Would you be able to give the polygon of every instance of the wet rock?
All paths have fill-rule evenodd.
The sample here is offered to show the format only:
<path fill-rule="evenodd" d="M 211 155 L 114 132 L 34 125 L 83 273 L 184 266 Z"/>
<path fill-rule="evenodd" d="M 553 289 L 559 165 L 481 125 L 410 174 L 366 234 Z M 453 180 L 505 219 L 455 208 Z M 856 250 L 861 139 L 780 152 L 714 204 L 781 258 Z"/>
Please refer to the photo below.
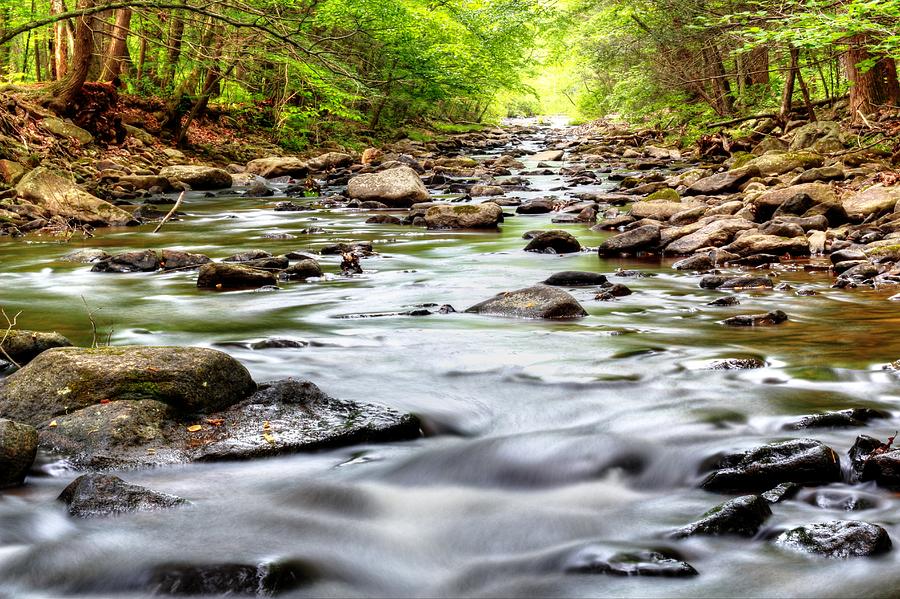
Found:
<path fill-rule="evenodd" d="M 793 551 L 819 555 L 830 558 L 845 558 L 877 555 L 890 551 L 892 544 L 888 533 L 881 527 L 870 523 L 855 521 L 832 521 L 823 523 L 812 524 L 786 531 L 777 537 L 774 542 L 777 546 Z"/>
<path fill-rule="evenodd" d="M 858 480 L 862 478 L 864 470 L 870 457 L 874 457 L 875 453 L 882 454 L 891 449 L 878 439 L 867 435 L 859 435 L 848 453 L 851 464 L 851 479 Z M 869 473 L 870 477 L 877 473 L 873 468 Z"/>
<path fill-rule="evenodd" d="M 198 254 L 174 250 L 164 249 L 161 253 L 161 257 L 160 266 L 165 270 L 183 270 L 197 268 L 212 261 L 208 256 L 202 254 Z"/>
<path fill-rule="evenodd" d="M 356 242 L 354 243 L 340 243 L 324 246 L 320 251 L 320 255 L 338 255 L 350 253 L 359 256 L 369 256 L 375 254 L 372 242 Z"/>
<path fill-rule="evenodd" d="M 472 186 L 469 192 L 472 197 L 483 197 L 502 196 L 505 192 L 502 187 L 494 185 L 486 185 L 478 184 Z"/>
<path fill-rule="evenodd" d="M 611 555 L 609 551 L 601 547 L 588 547 L 581 550 L 571 558 L 565 568 L 565 573 L 576 574 L 601 574 L 619 576 L 687 577 L 699 575 L 696 569 L 686 562 L 665 555 L 659 552 L 643 550 L 615 553 Z"/>
<path fill-rule="evenodd" d="M 704 479 L 700 486 L 707 490 L 721 492 L 764 491 L 784 482 L 810 484 L 821 484 L 841 480 L 841 472 L 839 458 L 833 450 L 820 442 L 810 439 L 798 439 L 767 444 L 747 451 L 727 454 L 716 461 L 713 472 Z"/>
<path fill-rule="evenodd" d="M 249 347 L 254 350 L 277 349 L 297 349 L 306 347 L 310 344 L 305 341 L 300 341 L 291 339 L 273 338 L 263 340 L 251 343 Z"/>
<path fill-rule="evenodd" d="M 310 210 L 310 208 L 299 205 L 291 201 L 278 201 L 274 207 L 274 211 L 285 212 L 292 212 Z"/>
<path fill-rule="evenodd" d="M 503 219 L 503 212 L 501 207 L 492 202 L 479 204 L 449 205 L 438 205 L 430 207 L 424 215 L 426 226 L 430 229 L 477 229 L 481 228 L 496 229 L 498 225 Z"/>
<path fill-rule="evenodd" d="M 869 408 L 853 408 L 843 410 L 833 411 L 806 416 L 795 422 L 783 425 L 784 430 L 799 430 L 813 428 L 844 428 L 865 426 L 872 420 L 889 418 L 890 414 L 882 411 Z"/>
<path fill-rule="evenodd" d="M 256 565 L 235 563 L 201 564 L 172 563 L 155 566 L 147 576 L 147 589 L 155 594 L 182 596 L 267 596 L 291 591 L 308 584 L 316 578 L 315 569 L 301 561 L 284 561 Z"/>
<path fill-rule="evenodd" d="M 709 369 L 714 370 L 738 370 L 757 369 L 766 367 L 766 362 L 758 358 L 729 358 L 727 359 L 717 360 L 710 363 Z"/>
<path fill-rule="evenodd" d="M 851 460 L 854 470 L 858 475 L 859 481 L 874 481 L 880 486 L 892 489 L 900 489 L 900 449 L 891 449 L 876 439 L 860 435 L 850 452 Z"/>
<path fill-rule="evenodd" d="M 737 297 L 733 296 L 728 296 L 726 297 L 720 298 L 707 303 L 710 306 L 723 307 L 739 305 L 740 301 Z"/>
<path fill-rule="evenodd" d="M 598 248 L 599 256 L 629 255 L 645 251 L 656 250 L 660 242 L 660 227 L 653 225 L 646 225 L 616 235 L 604 241 Z"/>
<path fill-rule="evenodd" d="M 786 482 L 780 484 L 761 495 L 765 500 L 771 504 L 780 503 L 795 497 L 803 487 L 792 482 Z"/>
<path fill-rule="evenodd" d="M 310 169 L 306 162 L 296 157 L 269 157 L 248 161 L 246 168 L 247 172 L 268 179 L 272 179 L 280 177 L 301 178 L 306 177 Z"/>
<path fill-rule="evenodd" d="M 582 271 L 564 271 L 553 274 L 541 283 L 545 285 L 568 287 L 592 286 L 603 285 L 608 282 L 605 275 L 598 273 Z"/>
<path fill-rule="evenodd" d="M 338 152 L 328 152 L 309 160 L 307 164 L 310 170 L 314 172 L 322 172 L 329 171 L 334 169 L 351 165 L 353 162 L 353 157 L 349 154 Z"/>
<path fill-rule="evenodd" d="M 250 250 L 231 255 L 223 259 L 224 262 L 247 262 L 267 258 L 271 258 L 272 254 L 263 250 Z"/>
<path fill-rule="evenodd" d="M 223 169 L 213 167 L 190 165 L 165 166 L 159 174 L 167 179 L 188 185 L 193 190 L 202 191 L 232 188 L 232 176 Z"/>
<path fill-rule="evenodd" d="M 760 172 L 758 168 L 752 167 L 744 167 L 703 178 L 694 183 L 685 191 L 685 195 L 717 195 L 728 192 L 737 191 L 752 178 L 760 176 Z"/>
<path fill-rule="evenodd" d="M 587 313 L 574 297 L 567 293 L 554 287 L 543 285 L 539 285 L 510 292 L 503 292 L 492 298 L 469 308 L 465 312 L 487 315 L 507 317 L 538 319 L 569 319 L 585 317 Z"/>
<path fill-rule="evenodd" d="M 675 262 L 672 266 L 672 268 L 678 270 L 684 270 L 700 272 L 708 271 L 714 268 L 715 264 L 708 254 L 698 254 Z"/>
<path fill-rule="evenodd" d="M 4 350 L 0 354 L 0 358 L 10 358 L 20 366 L 29 362 L 41 353 L 51 348 L 72 346 L 71 342 L 61 334 L 54 332 L 50 333 L 25 330 L 11 329 L 7 331 L 0 332 L 0 349 Z"/>
<path fill-rule="evenodd" d="M 728 535 L 736 535 L 750 537 L 754 536 L 761 526 L 772 513 L 768 503 L 764 498 L 758 495 L 745 495 L 724 502 L 716 506 L 704 514 L 701 519 L 673 532 L 671 536 L 675 538 L 684 538 L 699 535 L 713 536 Z"/>
<path fill-rule="evenodd" d="M 145 250 L 141 251 L 126 252 L 115 255 L 110 258 L 95 263 L 91 270 L 93 272 L 124 273 L 141 272 L 152 272 L 160 269 L 160 263 L 158 255 L 153 250 Z"/>
<path fill-rule="evenodd" d="M 226 354 L 215 350 L 195 347 L 124 347 L 90 348 L 56 348 L 45 351 L 29 364 L 0 383 L 0 416 L 39 426 L 57 416 L 106 401 L 137 400 L 153 399 L 187 412 L 205 412 L 234 404 L 252 393 L 255 387 L 246 368 Z"/>
<path fill-rule="evenodd" d="M 549 230 L 541 233 L 534 237 L 524 249 L 529 252 L 552 253 L 560 254 L 581 252 L 581 245 L 575 237 L 566 231 L 560 230 Z"/>
<path fill-rule="evenodd" d="M 734 290 L 757 289 L 772 289 L 774 285 L 771 278 L 762 276 L 743 276 L 727 278 L 723 280 L 721 275 L 713 275 L 708 277 L 704 277 L 700 284 L 701 288 L 713 289 Z"/>
<path fill-rule="evenodd" d="M 727 326 L 741 327 L 746 326 L 770 326 L 780 324 L 788 320 L 788 316 L 781 310 L 775 310 L 764 314 L 742 315 L 732 317 L 724 320 L 723 324 Z"/>
<path fill-rule="evenodd" d="M 66 504 L 68 513 L 72 516 L 82 518 L 115 515 L 126 513 L 154 511 L 167 509 L 188 504 L 186 500 L 173 495 L 161 493 L 136 485 L 130 484 L 115 476 L 106 474 L 86 474 L 77 478 L 64 489 L 57 499 Z"/>
<path fill-rule="evenodd" d="M 377 215 L 371 217 L 366 220 L 366 224 L 378 224 L 401 225 L 403 220 L 395 216 L 391 215 Z"/>
<path fill-rule="evenodd" d="M 713 221 L 690 233 L 672 241 L 665 247 L 665 253 L 671 255 L 680 255 L 691 254 L 703 248 L 714 247 L 719 247 L 730 242 L 738 232 L 753 228 L 756 226 L 752 221 L 739 218 L 729 218 Z"/>
<path fill-rule="evenodd" d="M 610 286 L 595 296 L 595 300 L 606 301 L 610 301 L 620 297 L 625 297 L 633 294 L 633 291 L 625 285 L 616 283 Z"/>
<path fill-rule="evenodd" d="M 833 251 L 829 258 L 833 264 L 849 261 L 854 261 L 858 262 L 867 260 L 867 255 L 862 250 L 852 249 L 842 249 L 844 250 Z"/>
<path fill-rule="evenodd" d="M 517 207 L 516 213 L 521 214 L 543 214 L 552 212 L 554 210 L 555 202 L 553 199 L 546 198 L 544 199 L 540 199 L 528 201 Z"/>
<path fill-rule="evenodd" d="M 138 224 L 137 220 L 129 213 L 80 189 L 69 176 L 43 167 L 38 167 L 24 176 L 15 187 L 19 197 L 37 206 L 41 216 L 48 218 L 56 216 L 82 224 L 97 226 L 121 226 Z"/>
<path fill-rule="evenodd" d="M 240 263 L 240 265 L 263 270 L 276 271 L 286 269 L 289 264 L 289 259 L 285 256 L 270 256 L 246 261 Z"/>
<path fill-rule="evenodd" d="M 755 234 L 744 234 L 723 249 L 739 256 L 747 256 L 755 254 L 771 254 L 780 255 L 787 254 L 793 256 L 808 256 L 810 251 L 808 241 L 805 236 L 788 238 L 771 235 Z"/>
<path fill-rule="evenodd" d="M 529 160 L 541 162 L 551 162 L 564 160 L 564 150 L 547 150 L 539 152 L 529 156 Z"/>
<path fill-rule="evenodd" d="M 855 489 L 837 488 L 822 488 L 824 489 L 808 490 L 797 499 L 806 503 L 823 509 L 845 511 L 859 511 L 877 508 L 880 503 L 877 497 Z"/>
<path fill-rule="evenodd" d="M 22 484 L 35 459 L 38 442 L 38 434 L 34 427 L 10 420 L 0 418 L 0 488 L 14 486 Z"/>
<path fill-rule="evenodd" d="M 304 280 L 308 278 L 319 277 L 323 277 L 323 272 L 318 262 L 312 259 L 303 259 L 290 266 L 279 274 L 279 278 L 283 280 Z"/>
<path fill-rule="evenodd" d="M 255 289 L 270 285 L 277 285 L 277 279 L 273 273 L 237 263 L 211 263 L 201 266 L 196 287 L 205 289 L 228 290 Z"/>
<path fill-rule="evenodd" d="M 399 166 L 394 168 L 375 173 L 359 175 L 350 180 L 348 186 L 348 193 L 350 198 L 362 201 L 378 201 L 393 207 L 409 207 L 416 203 L 428 200 L 429 196 L 428 192 L 416 171 L 407 166 Z"/>
<path fill-rule="evenodd" d="M 100 249 L 88 249 L 78 249 L 67 253 L 60 258 L 60 261 L 65 262 L 79 263 L 86 264 L 93 263 L 110 258 L 110 254 Z"/>
<path fill-rule="evenodd" d="M 729 275 L 712 274 L 702 277 L 698 284 L 700 288 L 707 289 L 716 289 L 722 286 L 725 282 L 735 278 Z"/>

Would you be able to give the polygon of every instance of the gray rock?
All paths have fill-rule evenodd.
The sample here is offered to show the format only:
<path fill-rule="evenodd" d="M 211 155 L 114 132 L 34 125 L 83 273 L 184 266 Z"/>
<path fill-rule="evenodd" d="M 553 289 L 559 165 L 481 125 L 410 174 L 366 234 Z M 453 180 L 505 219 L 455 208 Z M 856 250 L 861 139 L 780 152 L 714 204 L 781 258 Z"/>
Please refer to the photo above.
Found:
<path fill-rule="evenodd" d="M 197 282 L 197 288 L 220 290 L 224 291 L 231 290 L 254 289 L 270 285 L 277 285 L 277 278 L 273 273 L 237 263 L 210 263 L 201 266 Z"/>
<path fill-rule="evenodd" d="M 487 315 L 507 317 L 538 319 L 570 319 L 583 317 L 588 314 L 573 296 L 557 288 L 545 285 L 538 285 L 531 287 L 509 292 L 504 292 L 490 299 L 469 308 L 465 312 Z"/>
<path fill-rule="evenodd" d="M 416 203 L 428 200 L 429 196 L 428 192 L 416 171 L 407 166 L 399 166 L 394 168 L 374 173 L 359 175 L 350 180 L 348 186 L 348 193 L 351 199 L 363 201 L 378 201 L 392 207 L 409 207 Z"/>
<path fill-rule="evenodd" d="M 161 253 L 161 257 L 160 266 L 165 270 L 183 270 L 197 268 L 212 261 L 207 255 L 186 252 L 175 250 L 164 249 Z"/>
<path fill-rule="evenodd" d="M 841 480 L 840 460 L 833 450 L 820 442 L 810 439 L 799 439 L 766 444 L 747 451 L 727 454 L 716 461 L 713 472 L 704 479 L 701 485 L 705 490 L 721 492 L 764 491 L 784 482 L 811 484 L 822 484 Z"/>
<path fill-rule="evenodd" d="M 7 332 L 0 334 L 2 352 L 0 358 L 8 357 L 20 365 L 24 365 L 46 350 L 58 347 L 69 347 L 73 344 L 64 336 L 55 332 L 51 333 L 12 329 Z"/>
<path fill-rule="evenodd" d="M 734 218 L 712 221 L 699 229 L 669 243 L 665 249 L 665 253 L 671 255 L 680 255 L 691 254 L 703 248 L 714 247 L 719 247 L 730 242 L 739 231 L 750 229 L 756 226 L 753 222 L 744 219 Z"/>
<path fill-rule="evenodd" d="M 569 560 L 565 567 L 565 572 L 571 574 L 600 574 L 616 576 L 687 577 L 699 575 L 697 570 L 689 564 L 681 560 L 667 556 L 657 551 L 649 551 L 645 550 L 611 553 L 603 547 L 588 547 L 580 550 Z"/>
<path fill-rule="evenodd" d="M 672 536 L 676 538 L 682 538 L 700 535 L 712 536 L 733 535 L 752 537 L 758 532 L 760 527 L 772 513 L 769 505 L 764 498 L 758 495 L 745 495 L 724 502 L 707 511 L 699 520 L 673 532 Z"/>
<path fill-rule="evenodd" d="M 807 256 L 810 252 L 809 244 L 806 236 L 789 238 L 772 235 L 756 234 L 744 234 L 722 249 L 743 257 L 758 254 L 764 254 L 800 256 Z"/>
<path fill-rule="evenodd" d="M 871 215 L 879 215 L 894 211 L 897 204 L 900 199 L 900 187 L 886 187 L 879 184 L 857 193 L 843 200 L 842 205 L 849 218 L 860 220 Z"/>
<path fill-rule="evenodd" d="M 152 272 L 160 269 L 160 263 L 158 255 L 153 250 L 145 250 L 141 251 L 125 252 L 113 256 L 107 259 L 94 263 L 91 272 L 123 273 L 142 272 Z"/>
<path fill-rule="evenodd" d="M 581 271 L 564 271 L 553 274 L 541 283 L 545 285 L 568 287 L 595 286 L 607 284 L 607 277 L 600 273 Z"/>
<path fill-rule="evenodd" d="M 83 475 L 77 478 L 64 489 L 57 499 L 66 504 L 68 513 L 72 516 L 82 518 L 116 515 L 125 513 L 155 511 L 187 505 L 187 501 L 177 496 L 161 493 L 139 486 L 130 484 L 115 476 L 95 473 Z"/>
<path fill-rule="evenodd" d="M 685 191 L 685 195 L 717 195 L 729 192 L 737 191 L 752 178 L 760 176 L 760 172 L 758 168 L 754 167 L 743 167 L 741 168 L 732 170 L 710 176 L 699 180 L 693 184 Z"/>
<path fill-rule="evenodd" d="M 788 320 L 787 314 L 780 310 L 776 310 L 763 314 L 741 315 L 732 317 L 724 320 L 723 324 L 727 326 L 740 327 L 751 326 L 771 326 L 780 324 Z"/>
<path fill-rule="evenodd" d="M 891 550 L 892 544 L 887 531 L 881 527 L 870 523 L 855 521 L 833 521 L 822 523 L 818 523 L 792 529 L 784 532 L 775 539 L 775 545 L 793 551 L 819 555 L 830 558 L 843 558 L 870 556 L 885 553 Z"/>
<path fill-rule="evenodd" d="M 675 262 L 672 266 L 673 269 L 680 270 L 684 270 L 700 272 L 708 271 L 716 267 L 713 261 L 708 254 L 698 254 Z"/>
<path fill-rule="evenodd" d="M 844 428 L 865 426 L 872 420 L 889 418 L 890 414 L 882 411 L 869 408 L 852 408 L 843 410 L 832 411 L 806 416 L 795 422 L 783 425 L 784 430 L 799 430 L 813 428 Z"/>
<path fill-rule="evenodd" d="M 62 256 L 59 260 L 63 262 L 68 262 L 86 264 L 93 263 L 110 258 L 110 254 L 102 250 L 86 248 L 71 251 Z"/>
<path fill-rule="evenodd" d="M 69 175 L 54 171 L 44 167 L 38 167 L 24 176 L 15 187 L 19 197 L 37 206 L 44 218 L 56 216 L 82 224 L 97 226 L 121 226 L 138 224 L 137 220 L 129 213 L 80 189 Z"/>
<path fill-rule="evenodd" d="M 312 259 L 303 259 L 290 266 L 279 274 L 279 278 L 283 280 L 304 280 L 308 278 L 319 277 L 323 276 L 323 272 L 318 262 Z"/>
<path fill-rule="evenodd" d="M 503 219 L 502 207 L 492 202 L 477 204 L 451 205 L 438 205 L 430 207 L 425 214 L 426 225 L 430 229 L 471 229 L 486 228 L 495 229 Z"/>
<path fill-rule="evenodd" d="M 223 169 L 205 166 L 187 165 L 165 166 L 159 174 L 167 179 L 187 185 L 194 190 L 208 190 L 227 189 L 232 187 L 232 176 Z"/>
<path fill-rule="evenodd" d="M 35 428 L 26 424 L 0 418 L 0 488 L 14 486 L 22 484 L 35 459 L 38 442 L 38 434 Z"/>
<path fill-rule="evenodd" d="M 652 251 L 658 248 L 660 241 L 660 227 L 653 225 L 645 225 L 619 234 L 605 240 L 598 248 L 598 256 L 631 255 L 644 251 Z"/>
<path fill-rule="evenodd" d="M 524 249 L 529 252 L 552 253 L 560 254 L 581 252 L 581 245 L 575 237 L 566 231 L 560 230 L 551 230 L 542 232 L 531 239 L 529 243 Z"/>

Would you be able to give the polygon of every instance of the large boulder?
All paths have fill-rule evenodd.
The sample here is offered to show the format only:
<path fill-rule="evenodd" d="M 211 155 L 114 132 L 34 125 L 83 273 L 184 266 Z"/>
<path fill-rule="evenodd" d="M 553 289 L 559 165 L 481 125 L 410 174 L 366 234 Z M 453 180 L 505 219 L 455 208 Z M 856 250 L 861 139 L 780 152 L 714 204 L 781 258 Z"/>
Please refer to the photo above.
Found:
<path fill-rule="evenodd" d="M 734 535 L 752 537 L 757 533 L 760 527 L 772 513 L 767 501 L 759 495 L 745 495 L 722 503 L 709 510 L 698 520 L 672 533 L 673 537 L 680 538 L 698 535 L 716 536 L 725 535 Z"/>
<path fill-rule="evenodd" d="M 760 170 L 756 167 L 744 167 L 716 174 L 701 179 L 692 184 L 685 192 L 685 195 L 716 195 L 724 193 L 737 191 L 752 178 L 760 176 Z"/>
<path fill-rule="evenodd" d="M 108 474 L 92 473 L 79 476 L 63 490 L 57 499 L 66 504 L 68 513 L 72 516 L 82 518 L 115 515 L 134 512 L 156 511 L 189 504 L 186 500 L 173 495 L 161 493 L 136 485 L 125 482 L 121 478 Z"/>
<path fill-rule="evenodd" d="M 209 263 L 201 266 L 198 274 L 197 287 L 203 289 L 214 289 L 220 291 L 254 289 L 262 287 L 278 285 L 276 275 L 269 271 L 238 263 L 222 263 Z"/>
<path fill-rule="evenodd" d="M 834 205 L 839 203 L 837 196 L 830 185 L 819 183 L 805 183 L 767 191 L 753 198 L 751 202 L 757 215 L 757 221 L 763 222 L 769 219 L 775 212 L 792 203 L 797 204 L 801 197 L 808 203 L 806 208 L 802 210 L 801 215 L 814 205 Z"/>
<path fill-rule="evenodd" d="M 773 541 L 777 546 L 793 551 L 840 559 L 876 555 L 890 551 L 893 545 L 885 528 L 870 523 L 857 521 L 832 521 L 804 526 L 785 531 Z"/>
<path fill-rule="evenodd" d="M 90 145 L 93 141 L 93 137 L 91 133 L 73 124 L 54 117 L 50 117 L 41 121 L 41 126 L 47 131 L 58 137 L 69 139 L 74 139 L 82 145 Z"/>
<path fill-rule="evenodd" d="M 720 220 L 716 220 L 704 225 L 699 229 L 675 240 L 665 247 L 665 253 L 672 255 L 684 255 L 691 254 L 702 248 L 720 247 L 730 242 L 738 232 L 752 228 L 756 226 L 753 222 L 738 218 L 728 218 Z"/>
<path fill-rule="evenodd" d="M 13 329 L 4 334 L 0 332 L 0 347 L 3 351 L 0 355 L 0 359 L 8 357 L 20 365 L 24 365 L 46 350 L 58 347 L 69 347 L 73 344 L 64 336 L 56 332 L 52 333 Z"/>
<path fill-rule="evenodd" d="M 496 316 L 536 319 L 571 319 L 584 317 L 588 314 L 574 297 L 562 290 L 546 285 L 538 285 L 514 291 L 501 293 L 487 300 L 468 308 L 465 312 Z"/>
<path fill-rule="evenodd" d="M 247 163 L 246 168 L 248 173 L 260 176 L 269 179 L 286 176 L 294 178 L 301 178 L 306 176 L 310 171 L 310 166 L 304 161 L 295 157 L 269 157 L 267 158 L 255 159 Z"/>
<path fill-rule="evenodd" d="M 353 157 L 346 153 L 334 152 L 329 152 L 311 159 L 307 162 L 307 166 L 314 172 L 320 172 L 329 171 L 338 168 L 351 165 L 353 162 Z"/>
<path fill-rule="evenodd" d="M 54 418 L 91 406 L 122 401 L 153 400 L 185 413 L 208 412 L 229 406 L 242 400 L 253 392 L 255 385 L 245 367 L 225 353 L 206 348 L 190 347 L 126 347 L 88 348 L 56 348 L 45 351 L 26 366 L 0 383 L 0 416 L 36 426 L 44 426 Z"/>
<path fill-rule="evenodd" d="M 487 202 L 480 204 L 446 205 L 439 205 L 433 206 L 427 210 L 424 217 L 428 229 L 461 229 L 496 228 L 503 219 L 502 207 L 492 202 Z"/>
<path fill-rule="evenodd" d="M 171 181 L 176 181 L 189 186 L 194 190 L 209 190 L 226 189 L 232 187 L 232 177 L 226 170 L 214 167 L 190 165 L 165 166 L 158 175 L 165 177 Z"/>
<path fill-rule="evenodd" d="M 598 256 L 632 255 L 639 252 L 656 250 L 660 242 L 660 226 L 646 225 L 616 235 L 605 240 L 598 248 Z"/>
<path fill-rule="evenodd" d="M 18 485 L 22 483 L 35 459 L 38 442 L 38 434 L 35 427 L 5 419 L 0 419 L 0 488 Z"/>
<path fill-rule="evenodd" d="M 553 253 L 557 254 L 574 253 L 581 251 L 581 244 L 574 236 L 567 232 L 562 230 L 551 230 L 542 232 L 531 239 L 524 249 L 525 251 L 543 253 Z"/>
<path fill-rule="evenodd" d="M 78 188 L 74 181 L 61 173 L 42 167 L 33 170 L 23 177 L 16 186 L 16 191 L 21 198 L 37 206 L 45 218 L 57 216 L 83 224 L 98 226 L 121 226 L 137 224 L 137 220 L 128 212 L 94 196 Z"/>
<path fill-rule="evenodd" d="M 692 204 L 663 200 L 644 200 L 633 203 L 629 214 L 637 220 L 646 219 L 650 219 L 660 221 L 666 221 L 676 214 L 697 206 L 697 204 Z"/>
<path fill-rule="evenodd" d="M 833 121 L 816 121 L 802 126 L 795 130 L 793 139 L 790 145 L 790 150 L 797 150 L 810 149 L 819 153 L 828 153 L 840 151 L 844 148 L 840 125 Z"/>
<path fill-rule="evenodd" d="M 763 254 L 801 256 L 806 256 L 810 254 L 809 242 L 805 236 L 789 238 L 772 235 L 756 234 L 744 234 L 722 249 L 742 257 L 758 254 Z"/>
<path fill-rule="evenodd" d="M 871 215 L 880 215 L 894 210 L 900 198 L 900 186 L 888 187 L 879 184 L 857 193 L 843 200 L 842 205 L 848 216 L 855 219 L 863 219 Z"/>
<path fill-rule="evenodd" d="M 767 444 L 742 452 L 727 454 L 716 460 L 713 472 L 706 477 L 701 485 L 706 490 L 719 492 L 750 491 L 765 491 L 785 482 L 820 484 L 841 481 L 840 461 L 836 453 L 830 448 L 818 441 L 810 439 L 798 439 Z"/>
<path fill-rule="evenodd" d="M 348 193 L 351 198 L 361 201 L 378 201 L 392 207 L 409 207 L 416 203 L 428 200 L 429 196 L 428 192 L 416 171 L 407 166 L 400 166 L 380 172 L 359 175 L 351 179 L 348 184 Z"/>
<path fill-rule="evenodd" d="M 822 156 L 815 153 L 804 151 L 783 152 L 771 151 L 750 161 L 745 167 L 758 169 L 762 176 L 771 176 L 780 175 L 798 169 L 804 170 L 823 166 L 824 160 Z"/>

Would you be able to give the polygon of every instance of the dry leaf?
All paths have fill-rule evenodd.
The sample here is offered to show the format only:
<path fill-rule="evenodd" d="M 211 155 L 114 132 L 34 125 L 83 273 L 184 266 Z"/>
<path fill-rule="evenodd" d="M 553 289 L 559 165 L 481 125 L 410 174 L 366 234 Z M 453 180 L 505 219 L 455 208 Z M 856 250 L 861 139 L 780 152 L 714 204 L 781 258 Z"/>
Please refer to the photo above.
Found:
<path fill-rule="evenodd" d="M 274 436 L 267 432 L 263 432 L 263 437 L 268 443 L 273 444 L 275 443 L 275 440 Z"/>
<path fill-rule="evenodd" d="M 192 425 L 186 428 L 190 432 L 197 432 L 202 430 L 202 426 L 200 425 Z"/>
<path fill-rule="evenodd" d="M 58 426 L 58 424 L 56 420 L 54 420 L 49 423 L 49 427 L 53 428 Z"/>

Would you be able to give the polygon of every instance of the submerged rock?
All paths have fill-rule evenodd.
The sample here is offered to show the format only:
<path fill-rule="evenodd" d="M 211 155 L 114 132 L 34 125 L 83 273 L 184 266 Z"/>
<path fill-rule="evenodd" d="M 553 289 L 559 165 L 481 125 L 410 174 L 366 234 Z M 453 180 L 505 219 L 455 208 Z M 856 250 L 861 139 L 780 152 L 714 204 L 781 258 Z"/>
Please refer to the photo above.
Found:
<path fill-rule="evenodd" d="M 197 281 L 197 287 L 206 289 L 227 290 L 255 289 L 267 286 L 273 286 L 277 284 L 276 275 L 268 271 L 255 268 L 239 263 L 210 263 L 201 266 Z"/>
<path fill-rule="evenodd" d="M 0 350 L 0 358 L 10 358 L 21 366 L 29 362 L 44 351 L 58 347 L 69 347 L 73 344 L 64 336 L 55 332 L 51 333 L 12 329 L 7 332 L 0 333 Z"/>
<path fill-rule="evenodd" d="M 291 560 L 257 564 L 224 563 L 210 564 L 172 563 L 155 566 L 147 575 L 147 590 L 154 593 L 181 596 L 213 595 L 218 596 L 267 596 L 293 590 L 312 582 L 316 576 L 316 570 L 304 562 Z"/>
<path fill-rule="evenodd" d="M 38 434 L 35 428 L 26 424 L 0 418 L 0 488 L 22 484 L 35 459 L 38 442 Z"/>
<path fill-rule="evenodd" d="M 522 318 L 539 319 L 569 319 L 585 317 L 587 313 L 574 297 L 562 290 L 546 285 L 538 285 L 531 287 L 509 292 L 503 292 L 492 298 L 468 308 L 465 312 L 487 315 Z"/>
<path fill-rule="evenodd" d="M 308 278 L 319 277 L 323 276 L 323 272 L 319 263 L 312 259 L 302 259 L 281 272 L 278 277 L 284 280 L 304 280 Z"/>
<path fill-rule="evenodd" d="M 107 259 L 95 263 L 91 270 L 93 272 L 126 273 L 139 272 L 152 272 L 160 269 L 160 263 L 158 255 L 153 250 L 145 250 L 141 251 L 125 252 L 113 256 Z"/>
<path fill-rule="evenodd" d="M 681 538 L 699 535 L 717 536 L 730 534 L 751 537 L 757 533 L 760 527 L 772 513 L 766 500 L 759 495 L 745 495 L 722 503 L 709 510 L 698 520 L 672 533 L 674 538 Z"/>
<path fill-rule="evenodd" d="M 563 254 L 581 252 L 581 245 L 575 237 L 566 231 L 560 230 L 543 231 L 531 239 L 529 243 L 524 249 L 529 252 L 550 253 Z"/>
<path fill-rule="evenodd" d="M 10 418 L 36 426 L 46 426 L 51 419 L 94 405 L 125 400 L 153 400 L 161 402 L 183 412 L 206 412 L 229 406 L 245 398 L 256 388 L 245 367 L 225 353 L 210 349 L 194 347 L 125 347 L 91 348 L 58 348 L 45 351 L 29 364 L 0 383 L 0 416 Z"/>
<path fill-rule="evenodd" d="M 113 515 L 131 512 L 143 512 L 167 509 L 188 504 L 186 500 L 173 495 L 161 493 L 136 485 L 130 484 L 115 476 L 93 473 L 80 476 L 67 486 L 57 499 L 66 504 L 68 513 L 72 516 L 82 518 Z"/>
<path fill-rule="evenodd" d="M 776 310 L 765 314 L 741 315 L 732 317 L 724 320 L 723 323 L 727 326 L 743 327 L 744 326 L 768 326 L 780 324 L 788 320 L 787 314 L 780 310 Z"/>
<path fill-rule="evenodd" d="M 605 275 L 598 273 L 582 271 L 564 271 L 555 273 L 542 282 L 544 285 L 570 287 L 591 286 L 605 285 L 608 281 Z"/>
<path fill-rule="evenodd" d="M 840 460 L 832 449 L 818 441 L 810 439 L 799 439 L 766 444 L 744 452 L 728 454 L 717 460 L 713 472 L 706 477 L 701 484 L 704 489 L 719 492 L 764 491 L 784 482 L 811 484 L 821 484 L 841 480 Z"/>
<path fill-rule="evenodd" d="M 601 574 L 619 576 L 685 577 L 698 575 L 697 569 L 684 561 L 667 556 L 657 551 L 641 550 L 622 552 L 612 554 L 603 548 L 588 547 L 578 552 L 565 567 L 565 572 L 571 574 Z"/>
<path fill-rule="evenodd" d="M 794 551 L 819 555 L 830 558 L 844 558 L 870 556 L 885 553 L 891 550 L 892 544 L 887 531 L 880 526 L 865 522 L 853 521 L 833 521 L 813 524 L 786 531 L 777 537 L 774 542 L 777 546 Z"/>
<path fill-rule="evenodd" d="M 843 410 L 833 411 L 806 416 L 798 421 L 784 425 L 785 430 L 798 430 L 810 428 L 840 428 L 865 426 L 871 420 L 889 418 L 890 414 L 881 411 L 868 408 L 853 408 Z"/>

